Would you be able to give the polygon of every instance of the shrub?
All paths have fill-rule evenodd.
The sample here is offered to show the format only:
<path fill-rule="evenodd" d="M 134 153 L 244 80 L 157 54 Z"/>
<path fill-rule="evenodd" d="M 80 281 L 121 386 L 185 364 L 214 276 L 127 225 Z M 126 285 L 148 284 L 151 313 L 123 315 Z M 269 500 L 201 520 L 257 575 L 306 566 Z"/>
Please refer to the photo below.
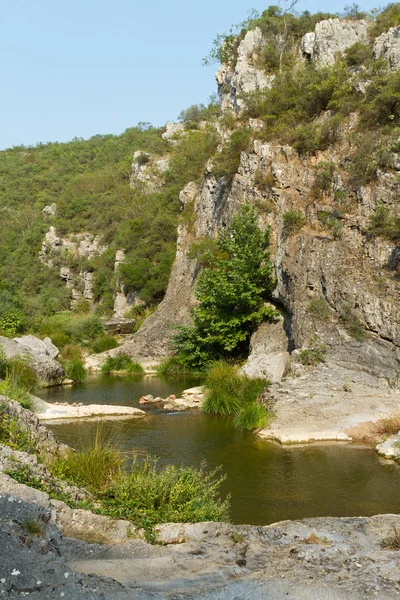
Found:
<path fill-rule="evenodd" d="M 381 419 L 375 423 L 374 428 L 375 432 L 379 435 L 393 436 L 397 434 L 400 430 L 400 415 L 396 414 L 389 417 Z"/>
<path fill-rule="evenodd" d="M 130 473 L 117 480 L 101 498 L 107 514 L 115 518 L 129 519 L 139 527 L 144 527 L 147 531 L 156 524 L 170 522 L 191 522 L 218 521 L 228 520 L 229 500 L 221 500 L 218 496 L 218 490 L 225 477 L 218 476 L 218 469 L 207 472 L 204 465 L 197 469 L 193 467 L 178 467 L 170 465 L 158 471 L 156 458 L 148 457 L 141 461 L 134 459 Z"/>
<path fill-rule="evenodd" d="M 365 341 L 367 334 L 365 330 L 363 325 L 357 315 L 355 314 L 351 303 L 346 303 L 341 307 L 340 317 L 344 324 L 347 331 L 352 337 L 361 342 Z"/>
<path fill-rule="evenodd" d="M 367 44 L 360 42 L 355 42 L 351 47 L 347 48 L 344 52 L 346 63 L 349 67 L 358 67 L 363 65 L 367 65 L 372 59 L 372 54 L 371 47 Z"/>
<path fill-rule="evenodd" d="M 304 365 L 309 366 L 315 366 L 322 362 L 325 362 L 326 355 L 328 348 L 324 345 L 319 343 L 318 339 L 314 337 L 310 339 L 310 347 L 307 348 L 300 351 L 299 357 L 299 361 Z"/>
<path fill-rule="evenodd" d="M 9 416 L 5 409 L 5 404 L 0 405 L 0 443 L 9 446 L 14 450 L 18 450 L 24 452 L 34 452 L 35 446 L 31 438 L 29 430 L 24 428 L 21 424 L 18 419 Z"/>
<path fill-rule="evenodd" d="M 227 177 L 232 177 L 236 172 L 240 163 L 240 153 L 248 149 L 251 132 L 248 128 L 241 128 L 232 133 L 230 140 L 220 153 L 215 156 L 213 161 L 212 172 L 216 178 Z"/>
<path fill-rule="evenodd" d="M 56 347 L 61 350 L 68 344 L 70 344 L 71 340 L 70 336 L 64 333 L 52 333 L 51 338 L 51 340 Z"/>
<path fill-rule="evenodd" d="M 101 371 L 104 373 L 109 373 L 115 371 L 126 371 L 130 374 L 143 374 L 144 371 L 140 364 L 132 361 L 132 360 L 128 355 L 124 354 L 120 354 L 116 356 L 111 356 L 107 357 L 106 361 L 101 365 Z"/>
<path fill-rule="evenodd" d="M 84 487 L 90 491 L 96 493 L 102 492 L 108 488 L 122 471 L 123 459 L 120 453 L 106 444 L 102 438 L 101 432 L 98 429 L 93 445 L 77 452 L 71 451 L 66 457 L 58 458 L 51 463 L 49 468 L 53 476 L 65 479 L 72 484 Z"/>
<path fill-rule="evenodd" d="M 85 381 L 87 377 L 87 373 L 86 369 L 82 360 L 78 358 L 65 361 L 63 364 L 65 371 L 66 377 L 74 381 L 75 382 L 80 383 Z"/>
<path fill-rule="evenodd" d="M 317 217 L 321 224 L 330 229 L 334 238 L 338 238 L 341 236 L 343 228 L 341 221 L 337 215 L 337 211 L 330 212 L 324 211 L 317 211 Z"/>
<path fill-rule="evenodd" d="M 320 321 L 328 321 L 330 317 L 330 313 L 329 306 L 327 302 L 323 297 L 318 299 L 314 299 L 310 301 L 307 307 L 307 312 L 315 318 Z"/>
<path fill-rule="evenodd" d="M 315 172 L 313 188 L 316 193 L 317 197 L 321 191 L 323 193 L 330 191 L 332 187 L 333 181 L 333 177 L 336 167 L 335 163 L 331 162 L 321 162 L 316 165 Z"/>
<path fill-rule="evenodd" d="M 159 375 L 174 376 L 187 376 L 185 375 L 197 376 L 195 375 L 201 376 L 203 372 L 198 372 L 191 369 L 186 365 L 180 362 L 179 356 L 175 355 L 163 360 L 157 367 L 157 372 Z"/>
<path fill-rule="evenodd" d="M 305 223 L 305 218 L 301 212 L 297 210 L 292 211 L 288 211 L 283 214 L 283 231 L 285 235 L 289 236 L 299 231 L 304 227 Z"/>
<path fill-rule="evenodd" d="M 110 335 L 101 335 L 94 340 L 91 345 L 91 349 L 92 349 L 94 353 L 99 353 L 107 351 L 115 348 L 119 346 L 119 344 L 117 340 L 114 336 Z"/>
<path fill-rule="evenodd" d="M 14 379 L 8 373 L 4 380 L 0 381 L 0 394 L 21 404 L 22 407 L 26 409 L 31 409 L 33 404 L 31 395 L 26 388 L 20 387 L 16 384 Z"/>
<path fill-rule="evenodd" d="M 257 402 L 251 402 L 242 408 L 234 417 L 234 425 L 237 430 L 242 432 L 257 429 L 263 429 L 267 423 L 269 415 L 265 407 L 261 404 Z"/>
<path fill-rule="evenodd" d="M 386 207 L 380 204 L 371 216 L 367 232 L 373 235 L 385 237 L 392 240 L 400 239 L 400 217 L 396 216 Z"/>

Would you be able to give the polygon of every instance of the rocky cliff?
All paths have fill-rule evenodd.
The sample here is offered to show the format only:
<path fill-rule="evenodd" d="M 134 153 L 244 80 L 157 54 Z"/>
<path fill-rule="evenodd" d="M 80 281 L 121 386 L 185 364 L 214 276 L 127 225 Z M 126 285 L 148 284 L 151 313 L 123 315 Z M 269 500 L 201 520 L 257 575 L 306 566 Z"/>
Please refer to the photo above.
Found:
<path fill-rule="evenodd" d="M 181 194 L 182 206 L 190 206 L 193 212 L 192 224 L 180 225 L 177 252 L 166 296 L 155 313 L 147 320 L 131 342 L 121 349 L 137 359 L 146 362 L 155 361 L 169 353 L 168 341 L 174 325 L 189 322 L 197 269 L 196 262 L 188 258 L 187 251 L 193 241 L 204 236 L 215 236 L 219 228 L 227 226 L 239 204 L 247 201 L 257 205 L 261 226 L 271 226 L 271 250 L 275 265 L 278 284 L 275 291 L 275 302 L 284 315 L 281 324 L 273 329 L 267 326 L 254 338 L 247 371 L 252 374 L 272 374 L 275 382 L 291 372 L 309 381 L 300 394 L 320 393 L 318 381 L 342 391 L 347 381 L 358 381 L 353 386 L 363 399 L 380 390 L 392 398 L 398 381 L 400 363 L 399 250 L 394 241 L 368 234 L 369 219 L 381 205 L 396 213 L 398 204 L 398 157 L 393 153 L 388 167 L 378 169 L 374 181 L 367 185 L 355 185 L 348 171 L 354 152 L 351 137 L 357 126 L 357 114 L 352 114 L 339 128 L 334 142 L 325 150 L 302 158 L 292 147 L 254 140 L 247 151 L 241 153 L 239 166 L 232 178 L 214 178 L 210 162 L 206 167 L 201 185 L 189 184 Z M 241 110 L 236 95 L 238 91 L 252 91 L 271 82 L 250 63 L 252 52 L 267 42 L 257 30 L 248 32 L 240 44 L 235 65 L 221 65 L 217 77 L 223 108 Z M 332 63 L 342 50 L 367 37 L 366 23 L 332 19 L 318 24 L 314 33 L 305 35 L 300 44 L 302 59 L 316 61 L 322 66 Z M 328 349 L 328 362 L 312 370 L 302 367 L 294 350 L 324 343 Z M 394 66 L 396 38 L 392 30 L 375 41 L 373 55 L 386 57 Z M 287 214 L 297 215 L 299 228 L 289 233 L 285 224 Z M 327 384 L 323 372 L 327 364 L 335 382 Z M 325 169 L 329 170 L 328 184 L 322 184 L 320 174 Z M 253 118 L 246 124 L 252 126 L 256 139 L 257 122 Z M 289 394 L 296 395 L 299 379 Z M 383 414 L 393 409 L 383 403 Z M 360 381 L 360 373 L 365 373 L 365 380 Z"/>

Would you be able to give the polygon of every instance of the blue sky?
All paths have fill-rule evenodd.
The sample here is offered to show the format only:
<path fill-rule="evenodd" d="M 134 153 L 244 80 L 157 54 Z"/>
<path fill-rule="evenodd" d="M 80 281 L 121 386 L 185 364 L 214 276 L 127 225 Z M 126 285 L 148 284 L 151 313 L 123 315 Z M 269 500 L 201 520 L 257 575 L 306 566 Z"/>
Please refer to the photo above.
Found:
<path fill-rule="evenodd" d="M 0 32 L 0 74 L 2 87 L 0 97 L 0 149 L 23 143 L 27 145 L 50 141 L 67 141 L 76 136 L 86 138 L 98 133 L 119 133 L 141 121 L 148 121 L 158 126 L 175 119 L 181 110 L 195 103 L 205 102 L 216 89 L 214 74 L 217 66 L 203 67 L 200 60 L 207 54 L 217 33 L 227 31 L 231 25 L 245 19 L 250 9 L 263 10 L 271 3 L 258 0 L 136 0 L 0 0 L 1 13 Z M 302 0 L 297 5 L 297 11 L 342 11 L 345 4 Z M 367 10 L 377 5 L 369 0 L 361 6 Z"/>

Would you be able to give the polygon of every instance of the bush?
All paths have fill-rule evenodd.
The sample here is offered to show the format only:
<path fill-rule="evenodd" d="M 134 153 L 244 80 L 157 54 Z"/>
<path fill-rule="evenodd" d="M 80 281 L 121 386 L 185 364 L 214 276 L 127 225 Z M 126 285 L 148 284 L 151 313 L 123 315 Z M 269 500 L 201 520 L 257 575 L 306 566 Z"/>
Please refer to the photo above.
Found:
<path fill-rule="evenodd" d="M 70 344 L 71 340 L 70 336 L 64 333 L 53 333 L 51 336 L 51 340 L 56 347 L 60 350 L 61 350 L 68 344 Z"/>
<path fill-rule="evenodd" d="M 328 348 L 324 345 L 319 343 L 318 339 L 314 337 L 310 339 L 310 347 L 305 349 L 301 350 L 299 356 L 299 360 L 303 365 L 310 366 L 315 366 L 322 362 L 325 362 L 326 355 Z"/>
<path fill-rule="evenodd" d="M 232 133 L 230 140 L 220 153 L 215 156 L 213 160 L 212 172 L 216 178 L 227 177 L 232 177 L 236 172 L 240 163 L 240 154 L 248 149 L 250 140 L 251 132 L 248 128 L 241 128 Z"/>
<path fill-rule="evenodd" d="M 323 297 L 319 299 L 315 299 L 310 301 L 307 307 L 307 312 L 315 318 L 320 321 L 328 321 L 330 317 L 330 313 L 329 306 L 327 302 Z"/>
<path fill-rule="evenodd" d="M 101 335 L 94 340 L 91 345 L 91 349 L 92 349 L 94 353 L 99 353 L 107 351 L 115 348 L 119 346 L 119 344 L 117 340 L 114 336 L 110 335 Z"/>
<path fill-rule="evenodd" d="M 268 421 L 269 415 L 265 407 L 258 402 L 251 402 L 242 408 L 235 416 L 233 421 L 235 429 L 242 432 L 257 429 L 262 429 L 266 427 Z"/>
<path fill-rule="evenodd" d="M 180 362 L 179 356 L 172 356 L 168 358 L 163 360 L 157 367 L 157 372 L 159 375 L 174 376 L 178 376 L 178 377 L 190 375 L 191 376 L 201 376 L 203 373 L 200 371 L 196 371 L 189 368 L 185 365 Z"/>
<path fill-rule="evenodd" d="M 144 374 L 144 371 L 140 364 L 132 361 L 132 360 L 128 355 L 124 354 L 120 354 L 116 356 L 112 356 L 107 357 L 106 361 L 101 365 L 101 371 L 104 373 L 110 373 L 114 371 L 126 371 L 130 374 Z"/>
<path fill-rule="evenodd" d="M 178 467 L 171 465 L 167 466 L 160 470 L 157 469 L 157 460 L 150 456 L 140 462 L 136 458 L 133 462 L 130 473 L 117 480 L 102 497 L 102 501 L 107 513 L 114 518 L 122 518 L 131 520 L 137 527 L 143 527 L 147 530 L 158 523 L 179 522 L 227 521 L 229 514 L 229 500 L 221 500 L 218 496 L 218 490 L 224 478 L 217 475 L 218 469 L 207 472 L 204 465 L 197 469 L 193 467 Z"/>
<path fill-rule="evenodd" d="M 372 59 L 372 53 L 371 48 L 368 44 L 364 44 L 361 42 L 357 42 L 345 50 L 344 53 L 346 64 L 350 67 L 358 67 L 363 65 L 367 65 Z"/>
<path fill-rule="evenodd" d="M 83 362 L 81 359 L 72 359 L 64 362 L 63 364 L 65 371 L 66 377 L 74 381 L 75 382 L 80 383 L 85 381 L 87 377 L 87 372 Z"/>
<path fill-rule="evenodd" d="M 62 360 L 81 360 L 83 356 L 81 347 L 77 345 L 69 344 L 67 344 L 63 349 L 60 356 Z"/>
<path fill-rule="evenodd" d="M 288 211 L 283 214 L 283 231 L 285 235 L 289 236 L 301 230 L 305 223 L 305 218 L 301 212 L 297 210 L 292 211 Z"/>
<path fill-rule="evenodd" d="M 400 217 L 395 216 L 388 208 L 382 205 L 379 205 L 374 213 L 371 215 L 369 225 L 367 230 L 371 235 L 385 237 L 391 240 L 395 240 L 400 238 Z"/>
<path fill-rule="evenodd" d="M 351 304 L 352 303 L 346 303 L 341 307 L 340 317 L 344 324 L 347 332 L 356 340 L 362 342 L 367 338 L 367 334 L 362 323 L 355 313 Z"/>

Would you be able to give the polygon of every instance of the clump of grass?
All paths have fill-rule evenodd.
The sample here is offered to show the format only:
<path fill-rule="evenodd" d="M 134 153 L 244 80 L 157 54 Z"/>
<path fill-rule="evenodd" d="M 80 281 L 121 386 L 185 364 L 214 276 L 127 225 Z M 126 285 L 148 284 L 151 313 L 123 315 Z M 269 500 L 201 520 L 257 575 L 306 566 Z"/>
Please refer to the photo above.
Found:
<path fill-rule="evenodd" d="M 310 339 L 310 347 L 307 348 L 300 351 L 299 358 L 300 363 L 306 366 L 315 366 L 322 362 L 325 362 L 326 354 L 328 349 L 325 345 L 320 343 L 316 337 Z"/>
<path fill-rule="evenodd" d="M 33 537 L 35 536 L 42 537 L 44 532 L 44 526 L 43 522 L 39 519 L 29 519 L 22 523 L 21 522 L 21 527 L 29 536 Z"/>
<path fill-rule="evenodd" d="M 107 351 L 115 348 L 119 346 L 117 339 L 113 336 L 105 334 L 97 337 L 91 344 L 91 350 L 95 353 L 99 353 Z"/>
<path fill-rule="evenodd" d="M 239 374 L 238 368 L 223 361 L 219 361 L 212 364 L 206 373 L 205 385 L 207 390 L 206 397 L 203 407 L 206 413 L 224 416 L 231 416 L 235 415 L 234 424 L 241 431 L 253 429 L 260 427 L 260 423 L 266 423 L 267 411 L 256 401 L 261 391 L 270 383 L 262 378 L 252 378 Z"/>
<path fill-rule="evenodd" d="M 234 417 L 234 425 L 237 430 L 242 432 L 257 429 L 263 429 L 267 425 L 269 414 L 264 406 L 258 402 L 251 402 L 242 408 Z"/>
<path fill-rule="evenodd" d="M 35 392 L 38 384 L 37 377 L 28 360 L 19 356 L 14 356 L 7 360 L 3 351 L 0 356 L 0 375 L 4 380 L 0 382 L 0 394 L 18 402 L 26 409 L 31 409 L 32 405 L 32 400 L 31 393 Z"/>
<path fill-rule="evenodd" d="M 133 361 L 128 355 L 124 354 L 120 354 L 112 357 L 111 356 L 107 357 L 106 361 L 101 365 L 101 371 L 104 373 L 110 373 L 114 371 L 127 371 L 129 374 L 136 375 L 144 374 L 144 370 L 140 364 Z"/>
<path fill-rule="evenodd" d="M 72 360 L 65 361 L 63 365 L 65 370 L 66 377 L 72 380 L 77 383 L 80 383 L 85 381 L 87 377 L 87 371 L 82 360 L 83 359 L 70 359 Z"/>
<path fill-rule="evenodd" d="M 0 443 L 10 447 L 15 450 L 26 452 L 34 452 L 35 448 L 34 444 L 32 441 L 29 431 L 20 424 L 19 420 L 14 417 L 10 417 L 6 410 L 5 404 L 0 407 Z"/>
<path fill-rule="evenodd" d="M 174 355 L 162 361 L 157 367 L 157 372 L 159 375 L 174 376 L 200 376 L 203 374 L 200 372 L 189 369 L 187 365 L 182 364 L 180 360 L 178 355 Z"/>
<path fill-rule="evenodd" d="M 283 229 L 284 233 L 288 236 L 298 232 L 304 227 L 305 223 L 305 216 L 299 211 L 295 210 L 293 211 L 288 211 L 283 214 Z"/>
<path fill-rule="evenodd" d="M 101 492 L 107 489 L 121 473 L 123 462 L 123 457 L 117 449 L 113 448 L 102 439 L 102 434 L 98 431 L 92 446 L 83 449 L 77 452 L 71 451 L 67 456 L 57 458 L 50 464 L 49 468 L 53 476 L 67 480 L 69 483 L 81 486 L 92 492 Z"/>
<path fill-rule="evenodd" d="M 397 414 L 390 417 L 384 418 L 379 420 L 374 426 L 375 430 L 378 435 L 383 435 L 392 436 L 397 434 L 400 430 L 400 414 Z"/>

